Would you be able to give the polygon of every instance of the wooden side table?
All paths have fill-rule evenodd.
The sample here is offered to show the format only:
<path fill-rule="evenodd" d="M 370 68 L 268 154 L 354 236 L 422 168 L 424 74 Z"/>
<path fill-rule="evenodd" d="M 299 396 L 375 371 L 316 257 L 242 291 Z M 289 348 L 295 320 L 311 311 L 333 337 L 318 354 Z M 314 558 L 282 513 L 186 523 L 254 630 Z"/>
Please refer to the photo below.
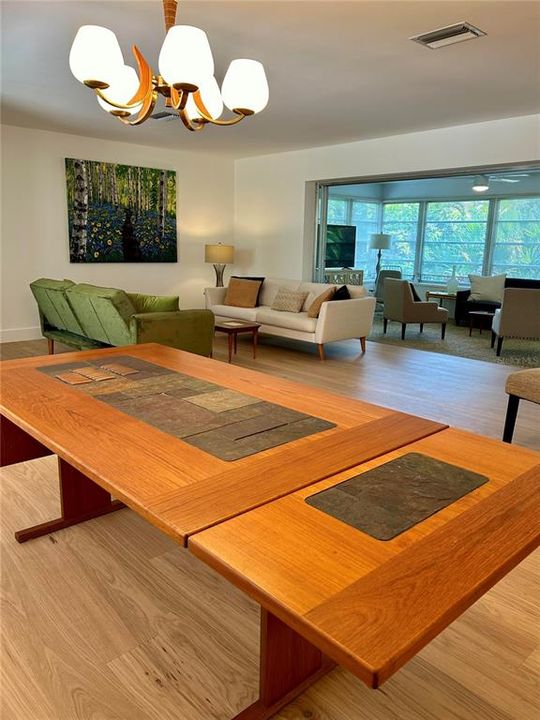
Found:
<path fill-rule="evenodd" d="M 432 298 L 438 299 L 439 303 L 439 307 L 442 307 L 445 300 L 456 300 L 456 293 L 450 293 L 442 291 L 426 291 L 426 301 L 428 301 Z"/>
<path fill-rule="evenodd" d="M 480 334 L 482 333 L 483 326 L 486 329 L 491 329 L 491 321 L 494 316 L 494 312 L 484 311 L 469 311 L 469 336 L 471 336 L 475 321 L 477 321 Z"/>
<path fill-rule="evenodd" d="M 239 334 L 244 333 L 252 333 L 252 347 L 253 357 L 255 360 L 258 341 L 258 332 L 260 324 L 253 322 L 238 320 L 224 318 L 220 318 L 215 320 L 215 331 L 222 332 L 228 335 L 228 362 L 232 363 L 232 355 L 237 353 L 237 339 Z"/>

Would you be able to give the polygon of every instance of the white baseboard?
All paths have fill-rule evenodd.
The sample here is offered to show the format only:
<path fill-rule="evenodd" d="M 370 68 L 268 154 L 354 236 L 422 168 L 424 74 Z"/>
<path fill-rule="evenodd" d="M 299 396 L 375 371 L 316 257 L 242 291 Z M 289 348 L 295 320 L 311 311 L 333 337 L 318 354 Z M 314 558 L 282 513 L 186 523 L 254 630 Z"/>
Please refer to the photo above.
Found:
<path fill-rule="evenodd" d="M 42 335 L 40 327 L 36 327 L 20 328 L 0 330 L 0 343 L 15 342 L 20 341 L 40 339 Z"/>

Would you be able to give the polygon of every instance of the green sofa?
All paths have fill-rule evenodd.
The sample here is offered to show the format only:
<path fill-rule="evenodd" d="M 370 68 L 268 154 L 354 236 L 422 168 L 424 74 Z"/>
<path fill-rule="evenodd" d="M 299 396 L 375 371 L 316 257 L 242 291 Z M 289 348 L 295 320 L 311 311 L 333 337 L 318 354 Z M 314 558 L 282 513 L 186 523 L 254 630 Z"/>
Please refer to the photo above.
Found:
<path fill-rule="evenodd" d="M 100 287 L 84 283 L 76 284 L 69 280 L 57 280 L 42 278 L 31 283 L 30 287 L 38 305 L 42 332 L 49 342 L 49 353 L 54 353 L 54 342 L 57 341 L 80 350 L 104 347 L 154 342 L 206 356 L 211 356 L 214 325 L 214 316 L 210 310 L 179 310 L 178 297 L 131 294 L 119 289 Z"/>

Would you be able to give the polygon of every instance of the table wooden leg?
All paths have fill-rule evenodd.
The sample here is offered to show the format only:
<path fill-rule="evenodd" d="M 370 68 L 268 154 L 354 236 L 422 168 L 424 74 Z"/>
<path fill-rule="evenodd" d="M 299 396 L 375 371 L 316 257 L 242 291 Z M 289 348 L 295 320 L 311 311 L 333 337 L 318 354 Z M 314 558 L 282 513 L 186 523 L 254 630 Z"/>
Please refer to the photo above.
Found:
<path fill-rule="evenodd" d="M 286 705 L 335 666 L 335 664 L 327 658 L 315 647 L 269 612 L 261 608 L 260 682 L 260 695 L 258 700 L 236 716 L 233 720 L 268 720 Z"/>
<path fill-rule="evenodd" d="M 232 362 L 233 344 L 233 337 L 232 333 L 228 333 L 228 362 L 230 363 Z"/>
<path fill-rule="evenodd" d="M 53 454 L 53 452 L 40 443 L 14 423 L 4 416 L 0 416 L 0 466 L 5 466 Z"/>
<path fill-rule="evenodd" d="M 238 333 L 235 332 L 233 335 L 234 343 L 234 354 L 237 354 L 237 347 L 238 337 Z"/>
<path fill-rule="evenodd" d="M 15 532 L 15 539 L 20 543 L 63 529 L 87 520 L 98 517 L 123 508 L 124 504 L 117 500 L 113 501 L 109 493 L 62 459 L 58 458 L 61 517 Z"/>
<path fill-rule="evenodd" d="M 253 352 L 253 359 L 256 359 L 257 348 L 258 344 L 258 328 L 255 328 L 253 332 L 253 338 L 252 342 Z"/>

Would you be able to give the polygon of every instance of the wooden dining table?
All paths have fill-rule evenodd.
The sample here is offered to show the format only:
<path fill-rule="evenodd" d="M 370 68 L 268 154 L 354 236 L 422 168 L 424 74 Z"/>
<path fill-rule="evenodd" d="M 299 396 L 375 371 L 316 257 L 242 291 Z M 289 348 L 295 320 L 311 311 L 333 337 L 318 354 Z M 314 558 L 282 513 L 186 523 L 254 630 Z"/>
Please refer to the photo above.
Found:
<path fill-rule="evenodd" d="M 337 663 L 348 669 L 373 688 L 380 685 L 538 545 L 540 534 L 540 455 L 425 419 L 159 345 L 151 344 L 7 361 L 0 364 L 1 464 L 7 465 L 51 454 L 58 455 L 60 517 L 15 533 L 19 543 L 129 507 L 256 600 L 261 606 L 260 699 L 236 716 L 236 720 L 267 720 Z M 363 526 L 362 499 L 357 508 L 362 529 L 318 506 L 319 498 L 336 497 L 354 480 L 354 491 L 361 493 L 372 483 L 371 510 L 407 524 L 400 501 L 385 509 L 387 498 L 405 491 L 399 474 L 402 461 L 411 464 L 415 498 L 432 481 L 413 469 L 427 463 L 473 483 L 472 489 L 447 502 L 438 489 L 412 508 L 413 523 L 385 540 L 376 536 L 382 523 L 377 515 L 373 532 Z M 434 497 L 448 503 L 436 511 L 424 508 Z"/>

